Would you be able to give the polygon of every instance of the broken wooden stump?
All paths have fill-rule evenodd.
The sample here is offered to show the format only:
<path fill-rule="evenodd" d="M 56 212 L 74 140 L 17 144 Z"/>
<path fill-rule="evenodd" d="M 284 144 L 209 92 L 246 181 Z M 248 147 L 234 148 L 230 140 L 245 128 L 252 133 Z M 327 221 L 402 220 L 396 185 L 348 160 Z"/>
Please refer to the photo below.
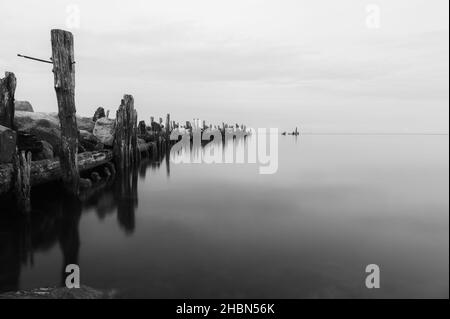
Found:
<path fill-rule="evenodd" d="M 138 134 L 142 136 L 145 136 L 147 132 L 147 129 L 145 121 L 140 121 L 138 127 Z"/>
<path fill-rule="evenodd" d="M 9 72 L 5 72 L 5 78 L 0 79 L 0 125 L 14 130 L 14 117 L 15 107 L 14 98 L 16 86 L 16 78 L 14 73 Z"/>
<path fill-rule="evenodd" d="M 113 149 L 115 163 L 119 171 L 123 171 L 127 167 L 137 158 L 137 114 L 134 108 L 134 98 L 130 95 L 124 95 L 116 115 L 115 134 Z"/>
<path fill-rule="evenodd" d="M 16 149 L 17 137 L 16 132 L 9 128 L 0 125 L 0 163 L 11 163 L 13 159 Z"/>
<path fill-rule="evenodd" d="M 54 85 L 57 97 L 58 107 L 58 113 L 61 129 L 61 149 L 60 160 L 62 175 L 62 180 L 67 191 L 73 195 L 77 195 L 79 191 L 79 175 L 77 158 L 78 150 L 78 129 L 76 117 L 75 98 L 75 63 L 74 56 L 73 37 L 72 33 L 66 31 L 53 29 L 51 32 L 52 54 L 54 81 Z"/>
<path fill-rule="evenodd" d="M 21 152 L 17 151 L 14 155 L 13 165 L 14 169 L 14 192 L 16 199 L 17 206 L 21 213 L 29 213 L 31 210 L 31 204 L 30 200 L 31 196 L 31 153 L 23 151 Z"/>

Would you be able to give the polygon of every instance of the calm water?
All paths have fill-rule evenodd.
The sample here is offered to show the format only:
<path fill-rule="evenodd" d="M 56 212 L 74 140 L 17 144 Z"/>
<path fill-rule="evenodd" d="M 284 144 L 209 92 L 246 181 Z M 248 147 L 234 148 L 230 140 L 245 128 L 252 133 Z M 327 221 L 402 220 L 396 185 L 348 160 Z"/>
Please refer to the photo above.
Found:
<path fill-rule="evenodd" d="M 124 182 L 118 182 L 79 201 L 64 198 L 57 188 L 35 191 L 33 201 L 34 208 L 31 223 L 8 216 L 7 207 L 2 203 L 0 222 L 0 291 L 59 285 L 63 282 L 63 265 L 74 262 L 80 264 L 82 284 L 98 288 L 116 288 L 126 297 L 175 298 L 325 298 L 348 297 L 390 298 L 409 297 L 449 297 L 449 143 L 448 136 L 304 136 L 299 138 L 279 137 L 279 171 L 273 175 L 259 175 L 256 165 L 241 165 L 171 164 L 164 160 L 159 164 L 146 161 Z M 381 267 L 381 290 L 365 289 L 365 265 L 376 263 Z"/>

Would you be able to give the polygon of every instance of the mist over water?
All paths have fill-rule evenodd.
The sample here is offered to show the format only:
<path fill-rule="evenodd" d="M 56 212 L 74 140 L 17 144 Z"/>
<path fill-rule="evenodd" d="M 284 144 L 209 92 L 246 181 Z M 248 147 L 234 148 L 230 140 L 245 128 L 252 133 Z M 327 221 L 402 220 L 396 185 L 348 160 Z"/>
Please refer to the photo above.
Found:
<path fill-rule="evenodd" d="M 105 289 L 116 288 L 125 297 L 176 298 L 335 298 L 348 297 L 387 298 L 448 297 L 449 236 L 448 191 L 449 186 L 448 149 L 448 136 L 323 136 L 309 135 L 295 138 L 290 136 L 279 138 L 279 166 L 276 175 L 259 175 L 257 164 L 172 164 L 167 156 L 157 160 L 146 159 L 135 169 L 98 192 L 84 197 L 81 201 L 68 199 L 57 190 L 36 190 L 33 194 L 33 211 L 29 224 L 11 212 L 0 214 L 0 291 L 62 285 L 64 264 L 75 263 L 80 264 L 82 284 Z M 374 263 L 381 267 L 381 289 L 368 290 L 365 286 L 365 266 Z"/>

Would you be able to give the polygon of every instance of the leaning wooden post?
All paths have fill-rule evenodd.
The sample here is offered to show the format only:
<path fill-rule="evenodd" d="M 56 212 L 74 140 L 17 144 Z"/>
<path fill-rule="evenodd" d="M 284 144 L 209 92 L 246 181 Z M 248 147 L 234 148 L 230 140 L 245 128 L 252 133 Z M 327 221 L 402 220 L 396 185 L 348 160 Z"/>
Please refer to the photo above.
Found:
<path fill-rule="evenodd" d="M 0 125 L 14 130 L 14 115 L 15 109 L 14 102 L 14 98 L 16 86 L 16 78 L 14 73 L 9 72 L 5 72 L 5 78 L 0 79 Z"/>
<path fill-rule="evenodd" d="M 61 129 L 61 150 L 60 159 L 62 171 L 62 178 L 66 189 L 73 195 L 78 195 L 79 189 L 79 175 L 77 159 L 78 147 L 78 131 L 76 118 L 75 97 L 75 65 L 74 56 L 73 37 L 72 33 L 61 30 L 51 30 L 52 55 L 54 79 L 54 83 L 58 104 L 58 113 Z"/>
<path fill-rule="evenodd" d="M 19 152 L 17 149 L 14 155 L 13 161 L 14 173 L 14 191 L 16 198 L 17 206 L 22 213 L 29 213 L 31 210 L 31 204 L 30 200 L 31 186 L 30 180 L 31 174 L 31 152 L 25 153 L 25 151 Z"/>

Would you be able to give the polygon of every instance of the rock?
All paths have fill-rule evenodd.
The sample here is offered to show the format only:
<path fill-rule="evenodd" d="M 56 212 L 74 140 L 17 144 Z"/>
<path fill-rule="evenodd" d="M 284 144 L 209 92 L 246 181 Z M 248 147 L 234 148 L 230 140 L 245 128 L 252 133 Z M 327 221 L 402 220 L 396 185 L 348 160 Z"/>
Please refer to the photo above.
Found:
<path fill-rule="evenodd" d="M 84 117 L 78 117 L 77 115 L 77 121 L 78 129 L 87 131 L 91 133 L 93 132 L 95 126 L 95 122 L 90 118 Z"/>
<path fill-rule="evenodd" d="M 91 133 L 87 131 L 83 130 L 79 130 L 79 142 L 85 151 L 97 151 L 101 150 L 105 147 L 104 146 L 97 137 L 96 137 Z"/>
<path fill-rule="evenodd" d="M 100 142 L 104 144 L 106 146 L 112 147 L 114 141 L 115 129 L 115 120 L 113 120 L 105 118 L 101 118 L 95 122 L 95 126 L 93 131 L 93 135 L 100 140 Z"/>
<path fill-rule="evenodd" d="M 17 131 L 17 146 L 20 152 L 21 151 L 32 152 L 32 154 L 36 154 L 42 152 L 43 148 L 43 145 L 41 141 L 35 135 L 25 132 L 21 131 Z"/>
<path fill-rule="evenodd" d="M 98 119 L 103 118 L 107 115 L 105 115 L 105 111 L 103 107 L 99 107 L 94 114 L 93 119 L 92 119 L 95 123 Z"/>
<path fill-rule="evenodd" d="M 98 290 L 90 287 L 84 286 L 79 287 L 81 288 L 68 289 L 70 288 L 58 288 L 54 287 L 48 288 L 41 288 L 35 289 L 28 291 L 22 291 L 6 293 L 0 295 L 0 299 L 112 299 L 118 297 L 118 291 L 113 289 L 111 290 Z"/>
<path fill-rule="evenodd" d="M 32 161 L 46 160 L 49 160 L 54 158 L 54 153 L 53 148 L 51 144 L 45 141 L 41 141 L 43 147 L 42 151 L 36 154 L 33 153 Z"/>
<path fill-rule="evenodd" d="M 22 131 L 34 135 L 39 140 L 43 140 L 49 143 L 53 147 L 54 155 L 59 155 L 61 152 L 61 135 L 59 119 L 57 113 L 47 113 L 16 111 L 15 113 L 14 124 L 18 131 Z M 91 119 L 87 118 L 77 117 L 78 129 L 93 132 L 94 123 Z"/>
<path fill-rule="evenodd" d="M 16 141 L 17 139 L 16 132 L 10 129 L 0 125 L 0 163 L 8 163 L 12 162 L 13 156 L 15 154 L 16 148 Z"/>
<path fill-rule="evenodd" d="M 33 108 L 30 102 L 26 101 L 17 101 L 16 99 L 15 104 L 15 111 L 33 112 L 34 112 Z"/>

